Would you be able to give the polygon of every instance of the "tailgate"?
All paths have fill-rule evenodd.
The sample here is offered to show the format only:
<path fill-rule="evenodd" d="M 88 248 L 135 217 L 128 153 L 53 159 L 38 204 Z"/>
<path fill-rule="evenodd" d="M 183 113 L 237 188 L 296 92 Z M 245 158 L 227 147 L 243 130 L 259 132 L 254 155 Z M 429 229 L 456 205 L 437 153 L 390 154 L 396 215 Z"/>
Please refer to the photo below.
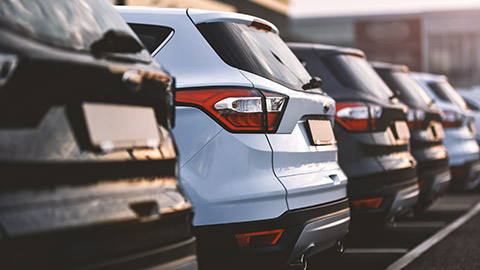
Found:
<path fill-rule="evenodd" d="M 287 200 L 289 209 L 296 209 L 325 203 L 346 197 L 346 177 L 340 168 L 337 161 L 337 148 L 332 126 L 333 120 L 334 104 L 329 96 L 291 91 L 288 104 L 279 127 L 279 132 L 266 135 L 273 150 L 273 170 L 287 190 Z"/>

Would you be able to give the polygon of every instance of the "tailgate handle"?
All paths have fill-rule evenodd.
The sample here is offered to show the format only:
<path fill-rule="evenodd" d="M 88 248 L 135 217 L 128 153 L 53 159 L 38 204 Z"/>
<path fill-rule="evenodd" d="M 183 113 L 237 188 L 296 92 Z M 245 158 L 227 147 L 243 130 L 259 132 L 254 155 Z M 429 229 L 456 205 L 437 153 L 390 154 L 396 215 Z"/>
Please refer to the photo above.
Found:
<path fill-rule="evenodd" d="M 153 219 L 157 219 L 160 218 L 159 206 L 157 202 L 152 200 L 151 201 L 133 202 L 129 204 L 129 208 L 134 212 L 141 221 L 149 221 Z"/>

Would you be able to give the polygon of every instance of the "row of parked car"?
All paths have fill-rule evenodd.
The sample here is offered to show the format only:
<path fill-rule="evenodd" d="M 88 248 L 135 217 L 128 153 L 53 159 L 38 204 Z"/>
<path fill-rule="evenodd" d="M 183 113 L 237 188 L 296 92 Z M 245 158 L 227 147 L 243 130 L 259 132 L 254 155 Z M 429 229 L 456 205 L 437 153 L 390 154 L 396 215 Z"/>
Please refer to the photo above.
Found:
<path fill-rule="evenodd" d="M 0 192 L 0 249 L 2 269 L 284 269 L 307 269 L 307 258 L 318 253 L 343 251 L 342 240 L 350 228 L 377 228 L 412 210 L 419 214 L 450 187 L 461 190 L 472 190 L 480 180 L 479 148 L 475 138 L 474 118 L 444 76 L 409 72 L 405 66 L 382 63 L 369 63 L 361 50 L 315 44 L 283 43 L 274 25 L 262 19 L 242 14 L 186 9 L 117 7 L 117 13 L 108 1 L 88 0 L 55 1 L 5 0 L 0 3 L 0 165 L 3 176 Z"/>

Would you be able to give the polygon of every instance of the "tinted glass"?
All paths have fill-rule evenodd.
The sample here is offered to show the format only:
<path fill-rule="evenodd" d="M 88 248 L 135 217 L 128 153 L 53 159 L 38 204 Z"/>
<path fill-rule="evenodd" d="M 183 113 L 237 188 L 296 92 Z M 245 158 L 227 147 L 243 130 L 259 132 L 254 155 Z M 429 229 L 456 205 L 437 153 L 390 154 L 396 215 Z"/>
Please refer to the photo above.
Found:
<path fill-rule="evenodd" d="M 464 109 L 467 109 L 467 106 L 464 100 L 448 82 L 433 82 L 435 83 L 430 83 L 428 84 L 430 87 L 440 99 L 453 103 Z"/>
<path fill-rule="evenodd" d="M 379 76 L 365 58 L 352 55 L 339 54 L 331 56 L 324 57 L 323 60 L 328 68 L 334 75 L 340 83 L 347 87 L 368 93 L 373 95 L 376 97 L 389 100 L 388 99 L 394 95 L 389 88 Z"/>
<path fill-rule="evenodd" d="M 399 99 L 405 103 L 409 105 L 429 106 L 432 102 L 431 98 L 428 96 L 422 88 L 409 73 L 403 72 L 398 72 L 394 71 L 392 72 L 386 72 L 382 73 L 382 77 L 390 88 L 395 91 L 399 90 L 400 94 Z"/>
<path fill-rule="evenodd" d="M 480 108 L 474 104 L 470 102 L 467 100 L 465 100 L 467 107 L 472 110 L 476 111 L 480 111 Z"/>
<path fill-rule="evenodd" d="M 94 41 L 98 40 L 109 30 L 115 30 L 130 34 L 136 39 L 135 35 L 120 16 L 113 8 L 110 2 L 106 0 L 34 0 L 2 0 L 0 3 L 0 26 L 7 27 L 30 37 L 49 44 L 65 48 L 86 51 L 90 50 L 90 46 Z"/>
<path fill-rule="evenodd" d="M 173 31 L 173 29 L 167 27 L 135 24 L 129 24 L 130 26 L 148 49 L 150 53 L 153 53 L 167 38 Z"/>
<path fill-rule="evenodd" d="M 244 24 L 229 22 L 218 22 L 214 23 L 203 23 L 198 25 L 198 29 L 221 58 L 228 64 L 232 66 L 261 76 L 281 84 L 292 89 L 301 90 L 303 85 L 310 81 L 311 77 L 293 53 L 278 35 L 272 32 L 258 29 Z"/>

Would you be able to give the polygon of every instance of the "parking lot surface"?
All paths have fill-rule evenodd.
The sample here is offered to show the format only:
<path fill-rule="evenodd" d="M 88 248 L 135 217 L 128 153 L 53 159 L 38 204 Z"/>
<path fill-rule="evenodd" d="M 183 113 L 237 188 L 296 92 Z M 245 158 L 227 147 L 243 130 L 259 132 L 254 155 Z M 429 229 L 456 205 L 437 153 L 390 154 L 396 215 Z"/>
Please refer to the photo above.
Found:
<path fill-rule="evenodd" d="M 411 215 L 397 220 L 391 227 L 382 231 L 362 232 L 352 232 L 346 238 L 344 243 L 345 249 L 344 253 L 337 256 L 327 255 L 318 255 L 309 260 L 309 269 L 365 269 L 374 270 L 386 269 L 399 259 L 416 247 L 459 218 L 473 208 L 480 199 L 480 191 L 449 194 L 439 199 L 421 215 L 415 216 Z M 480 240 L 477 236 L 480 231 L 480 215 L 476 215 L 464 224 L 417 257 L 403 269 L 409 270 L 426 269 L 480 269 L 480 263 L 477 257 L 477 252 L 480 247 Z"/>

